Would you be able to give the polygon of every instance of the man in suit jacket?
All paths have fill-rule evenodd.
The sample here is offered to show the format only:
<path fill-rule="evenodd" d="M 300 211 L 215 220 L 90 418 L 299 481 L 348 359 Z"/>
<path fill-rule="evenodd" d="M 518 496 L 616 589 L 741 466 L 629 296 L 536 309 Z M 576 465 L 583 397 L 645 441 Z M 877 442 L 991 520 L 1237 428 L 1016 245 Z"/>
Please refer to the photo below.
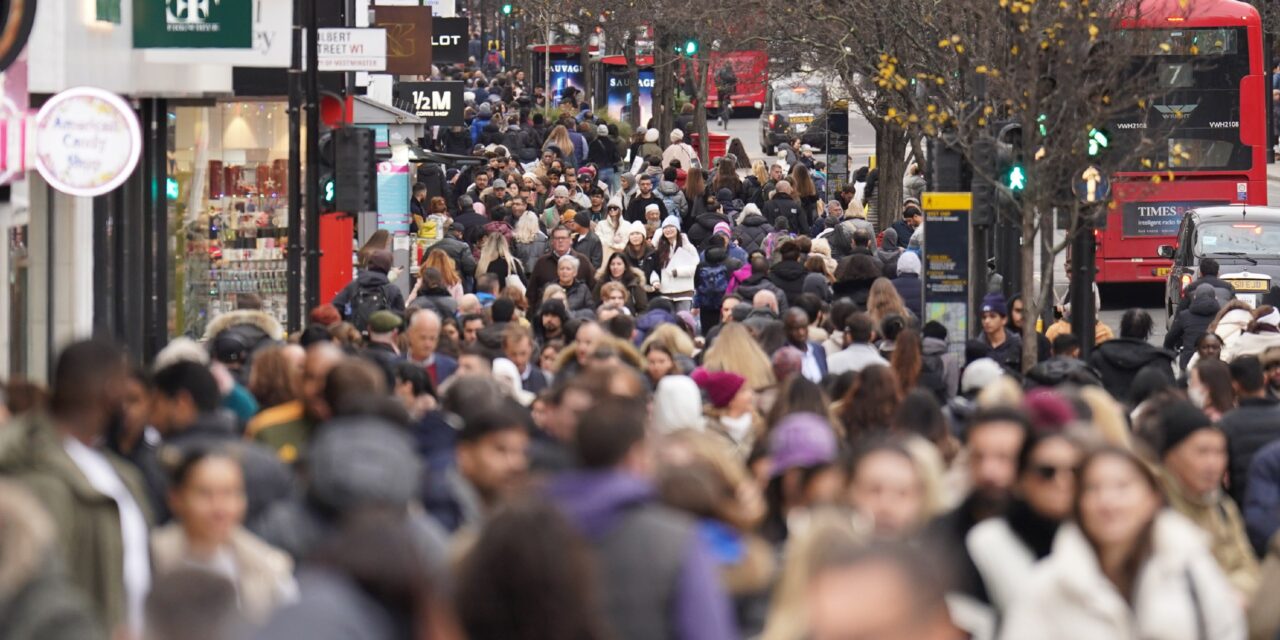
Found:
<path fill-rule="evenodd" d="M 808 341 L 810 321 L 807 314 L 802 308 L 792 307 L 785 314 L 783 320 L 788 342 L 792 346 L 804 353 L 801 374 L 806 378 L 816 383 L 820 383 L 827 373 L 828 369 L 825 349 L 819 343 Z"/>

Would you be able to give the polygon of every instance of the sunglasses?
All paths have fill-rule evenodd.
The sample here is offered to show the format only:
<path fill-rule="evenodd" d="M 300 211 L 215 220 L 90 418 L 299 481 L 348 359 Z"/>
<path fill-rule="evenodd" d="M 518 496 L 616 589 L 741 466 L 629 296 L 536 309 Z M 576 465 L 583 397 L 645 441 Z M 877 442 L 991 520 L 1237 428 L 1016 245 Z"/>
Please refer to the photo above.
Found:
<path fill-rule="evenodd" d="M 1039 480 L 1050 481 L 1055 479 L 1060 473 L 1070 477 L 1074 476 L 1075 471 L 1073 466 L 1038 465 L 1032 465 L 1031 470 Z"/>

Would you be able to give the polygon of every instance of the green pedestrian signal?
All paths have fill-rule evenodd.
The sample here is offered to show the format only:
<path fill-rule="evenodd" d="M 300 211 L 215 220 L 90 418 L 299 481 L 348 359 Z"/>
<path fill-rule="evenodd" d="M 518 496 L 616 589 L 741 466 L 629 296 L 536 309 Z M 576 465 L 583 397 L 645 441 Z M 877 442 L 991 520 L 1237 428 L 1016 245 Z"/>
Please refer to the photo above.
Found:
<path fill-rule="evenodd" d="M 1024 190 L 1026 185 L 1026 175 L 1022 165 L 1014 164 L 1005 177 L 1004 184 L 1010 190 L 1016 192 L 1020 192 Z"/>
<path fill-rule="evenodd" d="M 1096 156 L 1109 147 L 1109 138 L 1106 133 L 1096 128 L 1091 128 L 1088 134 L 1088 141 L 1087 156 Z"/>
<path fill-rule="evenodd" d="M 333 203 L 335 196 L 335 181 L 332 179 L 327 179 L 322 185 L 321 202 L 328 204 Z"/>

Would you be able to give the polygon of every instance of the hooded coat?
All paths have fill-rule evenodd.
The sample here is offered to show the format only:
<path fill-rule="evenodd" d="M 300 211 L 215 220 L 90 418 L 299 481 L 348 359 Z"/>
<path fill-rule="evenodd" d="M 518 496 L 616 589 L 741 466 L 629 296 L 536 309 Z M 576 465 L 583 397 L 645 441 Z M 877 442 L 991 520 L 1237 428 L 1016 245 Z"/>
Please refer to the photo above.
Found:
<path fill-rule="evenodd" d="M 756 251 L 763 251 L 766 239 L 774 230 L 768 220 L 762 215 L 757 207 L 744 208 L 737 227 L 733 230 L 733 238 L 740 247 L 749 254 Z"/>
<path fill-rule="evenodd" d="M 671 206 L 666 207 L 667 211 L 664 215 L 676 215 L 683 220 L 690 214 L 689 203 L 684 193 L 675 182 L 665 180 L 658 183 L 655 192 L 659 198 L 663 198 L 677 209 L 673 211 Z"/>
<path fill-rule="evenodd" d="M 362 289 L 380 289 L 388 303 L 388 309 L 402 313 L 405 308 L 405 302 L 404 295 L 398 287 L 389 281 L 387 273 L 372 269 L 365 269 L 360 272 L 355 280 L 342 289 L 335 297 L 332 302 L 342 315 L 344 319 L 351 320 L 355 311 L 351 306 L 355 300 L 355 294 Z"/>
<path fill-rule="evenodd" d="M 804 292 L 806 276 L 810 275 L 799 261 L 783 260 L 772 266 L 769 271 L 768 280 L 784 292 L 788 301 L 793 304 Z M 780 305 L 780 309 L 785 308 Z"/>
<path fill-rule="evenodd" d="M 72 585 L 90 601 L 95 617 L 107 629 L 114 629 L 125 621 L 127 607 L 124 570 L 125 542 L 122 535 L 120 511 L 115 500 L 94 487 L 63 447 L 51 418 L 42 414 L 33 414 L 13 421 L 0 431 L 0 475 L 13 479 L 32 493 L 52 518 L 58 534 L 56 554 Z M 147 495 L 137 471 L 111 453 L 102 453 L 146 517 L 150 517 Z"/>
<path fill-rule="evenodd" d="M 1085 638 L 1160 638 L 1164 640 L 1196 640 L 1200 638 L 1243 640 L 1247 634 L 1238 597 L 1207 550 L 1201 533 L 1182 516 L 1167 510 L 1158 514 L 1152 526 L 1152 553 L 1137 574 L 1131 606 L 1102 571 L 1092 545 L 1075 524 L 1063 524 L 1055 538 L 1052 554 L 1034 569 L 1030 585 L 1012 605 L 1002 624 L 1001 639 L 1075 640 Z"/>
<path fill-rule="evenodd" d="M 898 232 L 893 226 L 883 231 L 880 248 L 875 251 L 875 257 L 880 260 L 883 265 L 884 276 L 891 279 L 897 277 L 897 265 L 899 258 L 905 250 L 897 244 Z"/>
<path fill-rule="evenodd" d="M 895 276 L 890 280 L 895 289 L 902 299 L 906 308 L 914 314 L 917 319 L 923 319 L 923 287 L 920 275 L 921 267 L 919 257 L 914 254 L 903 255 L 903 253 L 893 257 Z M 885 262 L 885 271 L 889 271 L 890 267 L 888 262 Z"/>
<path fill-rule="evenodd" d="M 1175 381 L 1172 368 L 1174 357 L 1173 352 L 1154 346 L 1143 340 L 1122 337 L 1110 340 L 1097 346 L 1090 356 L 1089 363 L 1101 374 L 1104 387 L 1115 397 L 1122 400 L 1128 400 L 1133 382 L 1139 372 L 1145 369 L 1152 369 L 1166 377 L 1171 384 Z"/>
<path fill-rule="evenodd" d="M 697 638 L 701 640 L 726 640 L 737 637 L 729 600 L 721 587 L 716 565 L 691 519 L 660 504 L 653 487 L 646 481 L 618 470 L 569 472 L 554 479 L 547 493 L 595 550 L 604 615 L 621 640 L 651 640 L 657 638 Z"/>
<path fill-rule="evenodd" d="M 1188 309 L 1179 312 L 1170 326 L 1163 343 L 1164 348 L 1179 354 L 1179 364 L 1185 369 L 1195 351 L 1195 344 L 1207 331 L 1220 309 L 1220 305 L 1214 295 L 1212 289 L 1208 289 L 1204 294 L 1198 290 Z"/>
<path fill-rule="evenodd" d="M 714 234 L 714 230 L 717 224 L 723 223 L 732 227 L 732 220 L 727 214 L 716 212 L 705 212 L 697 217 L 693 222 L 688 232 L 689 239 L 701 251 L 706 249 L 706 244 Z"/>

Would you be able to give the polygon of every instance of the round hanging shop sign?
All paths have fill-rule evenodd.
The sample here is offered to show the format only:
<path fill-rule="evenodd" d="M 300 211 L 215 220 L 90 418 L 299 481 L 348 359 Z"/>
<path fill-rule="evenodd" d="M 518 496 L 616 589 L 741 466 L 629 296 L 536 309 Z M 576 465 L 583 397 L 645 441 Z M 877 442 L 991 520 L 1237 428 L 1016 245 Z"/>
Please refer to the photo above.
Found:
<path fill-rule="evenodd" d="M 37 113 L 35 125 L 36 167 L 42 177 L 57 190 L 76 196 L 92 197 L 109 192 L 125 181 L 137 165 L 141 152 L 141 128 L 135 112 L 129 104 L 115 94 L 97 88 L 79 87 L 64 91 L 52 97 Z"/>

